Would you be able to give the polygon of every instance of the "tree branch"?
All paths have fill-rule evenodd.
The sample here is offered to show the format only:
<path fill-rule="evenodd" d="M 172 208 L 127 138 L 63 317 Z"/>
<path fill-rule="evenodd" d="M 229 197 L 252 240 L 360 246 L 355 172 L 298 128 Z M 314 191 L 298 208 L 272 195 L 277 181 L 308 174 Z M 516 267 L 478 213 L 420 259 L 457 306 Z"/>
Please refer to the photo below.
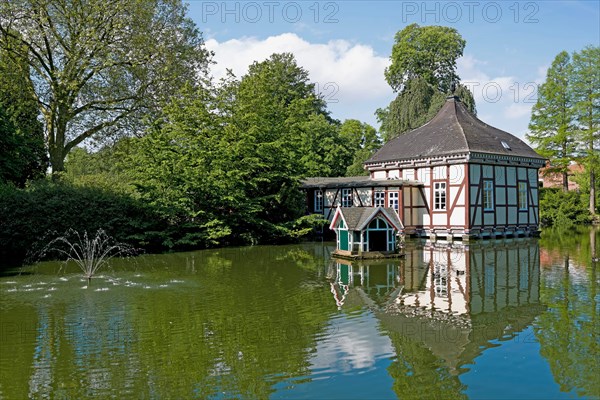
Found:
<path fill-rule="evenodd" d="M 90 109 L 94 109 L 103 110 L 102 108 L 95 108 L 96 106 L 116 104 L 129 100 L 134 100 L 139 96 L 126 96 L 121 98 L 105 100 L 92 101 L 84 105 L 73 110 L 71 114 L 74 116 L 78 115 L 81 113 Z"/>
<path fill-rule="evenodd" d="M 125 118 L 134 111 L 131 109 L 126 111 L 110 121 L 106 121 L 95 126 L 85 131 L 72 140 L 65 144 L 64 149 L 65 154 L 67 153 L 74 147 L 93 135 L 108 127 L 114 126 L 118 121 Z"/>

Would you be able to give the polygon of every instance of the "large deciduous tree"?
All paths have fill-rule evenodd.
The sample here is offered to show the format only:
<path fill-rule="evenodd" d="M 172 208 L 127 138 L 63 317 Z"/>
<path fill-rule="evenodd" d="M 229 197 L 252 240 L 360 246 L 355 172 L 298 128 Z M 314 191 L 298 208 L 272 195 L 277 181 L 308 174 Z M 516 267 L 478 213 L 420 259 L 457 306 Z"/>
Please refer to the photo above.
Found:
<path fill-rule="evenodd" d="M 226 134 L 232 144 L 229 154 L 231 164 L 241 175 L 246 194 L 251 200 L 255 218 L 262 222 L 256 226 L 262 228 L 258 236 L 266 237 L 273 234 L 273 228 L 285 221 L 290 221 L 302 214 L 304 203 L 297 190 L 299 178 L 324 172 L 310 164 L 310 156 L 326 160 L 328 156 L 336 156 L 334 149 L 327 154 L 327 149 L 320 145 L 322 139 L 326 141 L 335 133 L 327 126 L 336 122 L 331 120 L 326 109 L 326 103 L 315 92 L 315 88 L 309 79 L 308 72 L 298 65 L 291 53 L 274 54 L 265 61 L 252 63 L 248 72 L 240 81 L 230 125 L 226 128 Z M 329 169 L 328 161 L 320 165 Z M 336 147 L 334 139 L 331 144 Z"/>
<path fill-rule="evenodd" d="M 146 136 L 137 140 L 129 162 L 132 176 L 143 199 L 162 212 L 172 224 L 175 234 L 168 236 L 175 246 L 273 242 L 296 236 L 303 231 L 305 198 L 298 189 L 300 178 L 308 175 L 335 174 L 340 169 L 338 149 L 346 151 L 339 137 L 337 122 L 330 119 L 322 99 L 316 94 L 305 70 L 297 65 L 291 54 L 274 54 L 268 59 L 251 65 L 247 74 L 240 79 L 231 76 L 219 85 L 210 85 L 186 90 L 169 104 Z"/>
<path fill-rule="evenodd" d="M 349 150 L 349 152 L 353 155 L 351 164 L 346 168 L 345 175 L 348 176 L 367 175 L 368 173 L 364 168 L 363 164 L 381 147 L 382 143 L 375 129 L 367 123 L 363 123 L 354 119 L 350 119 L 344 121 L 340 128 L 340 136 L 342 141 Z"/>
<path fill-rule="evenodd" d="M 574 107 L 574 115 L 579 131 L 579 138 L 584 146 L 583 152 L 586 169 L 589 176 L 590 194 L 589 211 L 594 215 L 596 211 L 596 177 L 600 169 L 600 47 L 589 46 L 578 52 L 574 53 L 572 60 L 572 92 Z"/>
<path fill-rule="evenodd" d="M 574 125 L 573 100 L 571 95 L 572 75 L 572 67 L 569 54 L 565 50 L 557 55 L 547 73 L 546 81 L 539 87 L 537 103 L 533 106 L 529 127 L 530 133 L 525 136 L 533 143 L 539 153 L 551 160 L 552 165 L 549 171 L 561 173 L 563 190 L 568 192 L 568 168 L 571 161 L 576 157 L 577 145 L 575 138 L 576 129 Z"/>
<path fill-rule="evenodd" d="M 89 138 L 135 130 L 144 115 L 154 111 L 159 104 L 179 90 L 185 82 L 198 82 L 207 65 L 209 55 L 203 46 L 202 37 L 192 21 L 186 17 L 186 8 L 180 0 L 19 0 L 0 0 L 0 44 L 13 58 L 27 60 L 36 98 L 43 116 L 47 145 L 53 172 L 63 171 L 65 157 L 72 148 Z"/>
<path fill-rule="evenodd" d="M 462 55 L 466 42 L 455 29 L 441 26 L 420 26 L 416 24 L 411 24 L 396 34 L 395 41 L 390 58 L 392 64 L 385 70 L 385 77 L 391 88 L 399 94 L 386 108 L 377 110 L 376 115 L 381 125 L 380 130 L 385 140 L 389 140 L 403 133 L 418 127 L 430 120 L 441 108 L 448 94 L 454 89 L 454 95 L 460 97 L 470 111 L 475 112 L 475 103 L 472 93 L 463 85 L 458 84 L 459 77 L 456 71 L 456 61 Z"/>

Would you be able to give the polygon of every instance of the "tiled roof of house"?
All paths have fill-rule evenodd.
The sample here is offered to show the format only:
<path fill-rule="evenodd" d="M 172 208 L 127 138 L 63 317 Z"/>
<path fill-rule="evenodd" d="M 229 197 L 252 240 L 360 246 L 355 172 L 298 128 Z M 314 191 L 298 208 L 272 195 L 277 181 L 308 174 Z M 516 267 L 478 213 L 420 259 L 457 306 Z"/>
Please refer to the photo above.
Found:
<path fill-rule="evenodd" d="M 387 143 L 367 161 L 366 165 L 373 163 L 449 155 L 475 153 L 486 153 L 540 159 L 544 159 L 524 142 L 511 134 L 486 124 L 473 115 L 457 97 L 450 97 L 432 120 L 420 127 L 401 135 Z"/>

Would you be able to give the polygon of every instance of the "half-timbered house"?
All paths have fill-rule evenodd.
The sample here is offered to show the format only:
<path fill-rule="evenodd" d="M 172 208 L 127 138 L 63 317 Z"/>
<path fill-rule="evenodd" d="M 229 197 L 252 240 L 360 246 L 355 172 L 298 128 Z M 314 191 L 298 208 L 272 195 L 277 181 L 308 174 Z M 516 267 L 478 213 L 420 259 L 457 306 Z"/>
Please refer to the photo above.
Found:
<path fill-rule="evenodd" d="M 387 207 L 395 210 L 403 226 L 400 233 L 408 235 L 467 240 L 477 238 L 515 236 L 530 236 L 538 233 L 539 220 L 538 171 L 546 161 L 524 142 L 513 135 L 484 123 L 471 113 L 455 96 L 449 98 L 434 118 L 423 126 L 401 135 L 387 143 L 364 164 L 369 176 L 342 178 L 311 178 L 304 181 L 309 212 L 322 214 L 331 220 L 337 207 Z"/>

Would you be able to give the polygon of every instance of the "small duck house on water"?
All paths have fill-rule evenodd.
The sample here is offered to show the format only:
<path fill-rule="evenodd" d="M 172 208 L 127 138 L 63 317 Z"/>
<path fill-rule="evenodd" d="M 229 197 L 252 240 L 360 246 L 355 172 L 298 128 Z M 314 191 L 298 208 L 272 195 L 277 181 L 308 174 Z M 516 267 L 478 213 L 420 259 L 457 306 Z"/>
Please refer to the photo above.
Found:
<path fill-rule="evenodd" d="M 308 212 L 324 215 L 331 222 L 330 226 L 337 234 L 338 252 L 358 251 L 369 252 L 383 247 L 383 234 L 365 231 L 372 220 L 352 228 L 344 220 L 345 228 L 341 227 L 340 216 L 349 216 L 349 210 L 356 208 L 368 209 L 361 216 L 384 215 L 388 218 L 375 217 L 386 222 L 380 229 L 388 233 L 396 229 L 398 234 L 452 240 L 468 240 L 484 238 L 531 236 L 538 235 L 539 218 L 538 170 L 545 165 L 545 160 L 523 141 L 511 134 L 484 123 L 471 113 L 457 97 L 451 96 L 433 119 L 424 125 L 390 140 L 364 164 L 369 176 L 334 178 L 308 178 L 302 183 L 307 195 Z M 388 216 L 393 212 L 397 218 L 397 222 Z M 353 219 L 358 212 L 351 211 Z M 388 238 L 387 244 L 396 242 Z"/>
<path fill-rule="evenodd" d="M 330 224 L 330 229 L 335 230 L 337 238 L 335 256 L 352 259 L 357 258 L 386 258 L 398 255 L 396 243 L 397 235 L 402 229 L 402 224 L 393 208 L 378 207 L 338 207 Z"/>

